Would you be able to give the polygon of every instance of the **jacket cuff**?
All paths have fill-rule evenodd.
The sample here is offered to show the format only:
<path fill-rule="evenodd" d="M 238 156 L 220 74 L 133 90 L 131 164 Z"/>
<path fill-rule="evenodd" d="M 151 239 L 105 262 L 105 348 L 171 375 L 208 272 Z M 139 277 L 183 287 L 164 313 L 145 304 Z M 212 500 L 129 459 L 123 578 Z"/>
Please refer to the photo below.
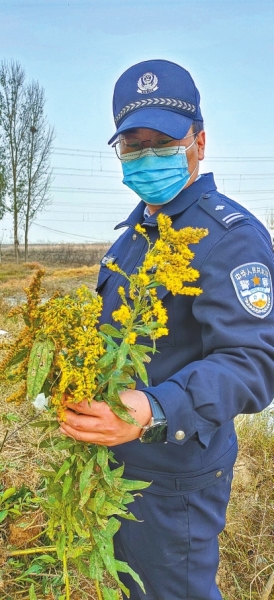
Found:
<path fill-rule="evenodd" d="M 215 430 L 215 426 L 204 419 L 193 409 L 191 397 L 189 394 L 174 382 L 166 382 L 155 387 L 149 387 L 142 391 L 153 397 L 161 406 L 167 419 L 167 441 L 176 444 L 182 445 L 189 440 L 192 436 L 197 435 L 200 443 L 205 449 L 208 445 Z"/>

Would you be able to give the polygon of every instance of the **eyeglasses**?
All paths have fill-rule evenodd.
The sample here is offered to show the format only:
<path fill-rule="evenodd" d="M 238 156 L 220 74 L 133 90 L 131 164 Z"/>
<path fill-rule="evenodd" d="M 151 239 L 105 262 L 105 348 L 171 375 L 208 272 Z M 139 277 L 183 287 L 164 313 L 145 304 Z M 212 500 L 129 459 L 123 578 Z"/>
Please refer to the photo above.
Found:
<path fill-rule="evenodd" d="M 159 157 L 164 156 L 171 156 L 177 154 L 181 149 L 184 153 L 187 148 L 181 145 L 181 141 L 162 134 L 157 134 L 150 139 L 144 140 L 139 140 L 138 138 L 124 137 L 120 137 L 112 146 L 115 150 L 117 157 L 123 162 L 137 160 L 143 154 L 154 154 Z M 186 139 L 196 135 L 192 133 L 184 137 Z M 150 145 L 148 148 L 144 148 L 144 144 L 150 141 Z"/>

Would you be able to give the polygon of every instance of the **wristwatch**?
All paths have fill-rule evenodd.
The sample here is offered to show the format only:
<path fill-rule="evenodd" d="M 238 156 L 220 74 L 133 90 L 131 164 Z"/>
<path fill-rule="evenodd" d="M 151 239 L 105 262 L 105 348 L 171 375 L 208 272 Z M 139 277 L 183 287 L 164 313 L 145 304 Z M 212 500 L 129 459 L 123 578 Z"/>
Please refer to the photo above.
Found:
<path fill-rule="evenodd" d="M 164 413 L 158 401 L 153 398 L 148 392 L 144 392 L 148 398 L 151 408 L 152 412 L 152 416 L 150 421 L 147 425 L 142 428 L 141 434 L 139 438 L 142 443 L 152 443 L 162 441 L 166 439 L 167 431 L 167 421 Z"/>

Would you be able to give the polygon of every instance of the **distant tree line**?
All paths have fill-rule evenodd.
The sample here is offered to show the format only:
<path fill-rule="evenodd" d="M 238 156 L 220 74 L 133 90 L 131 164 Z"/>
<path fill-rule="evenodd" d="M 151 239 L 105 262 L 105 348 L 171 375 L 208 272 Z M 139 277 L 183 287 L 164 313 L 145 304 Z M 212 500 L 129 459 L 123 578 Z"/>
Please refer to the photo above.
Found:
<path fill-rule="evenodd" d="M 3 60 L 0 64 L 0 220 L 6 212 L 11 213 L 13 221 L 13 236 L 14 250 L 16 262 L 19 262 L 19 245 L 21 232 L 23 232 L 25 261 L 28 259 L 28 249 L 29 229 L 37 213 L 43 209 L 50 201 L 50 187 L 52 176 L 50 161 L 54 136 L 54 128 L 49 125 L 45 113 L 45 94 L 44 90 L 37 81 L 27 82 L 25 72 L 21 65 L 13 61 L 7 62 Z"/>

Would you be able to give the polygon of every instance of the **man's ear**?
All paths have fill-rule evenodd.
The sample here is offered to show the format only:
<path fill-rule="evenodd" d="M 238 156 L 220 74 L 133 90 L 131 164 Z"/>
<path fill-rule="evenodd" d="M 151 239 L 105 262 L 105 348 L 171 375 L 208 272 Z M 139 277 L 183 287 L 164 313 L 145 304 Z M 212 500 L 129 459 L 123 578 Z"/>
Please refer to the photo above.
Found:
<path fill-rule="evenodd" d="M 204 159 L 205 151 L 205 146 L 206 140 L 205 131 L 201 131 L 197 134 L 196 139 L 196 141 L 198 153 L 198 158 L 200 161 Z"/>

